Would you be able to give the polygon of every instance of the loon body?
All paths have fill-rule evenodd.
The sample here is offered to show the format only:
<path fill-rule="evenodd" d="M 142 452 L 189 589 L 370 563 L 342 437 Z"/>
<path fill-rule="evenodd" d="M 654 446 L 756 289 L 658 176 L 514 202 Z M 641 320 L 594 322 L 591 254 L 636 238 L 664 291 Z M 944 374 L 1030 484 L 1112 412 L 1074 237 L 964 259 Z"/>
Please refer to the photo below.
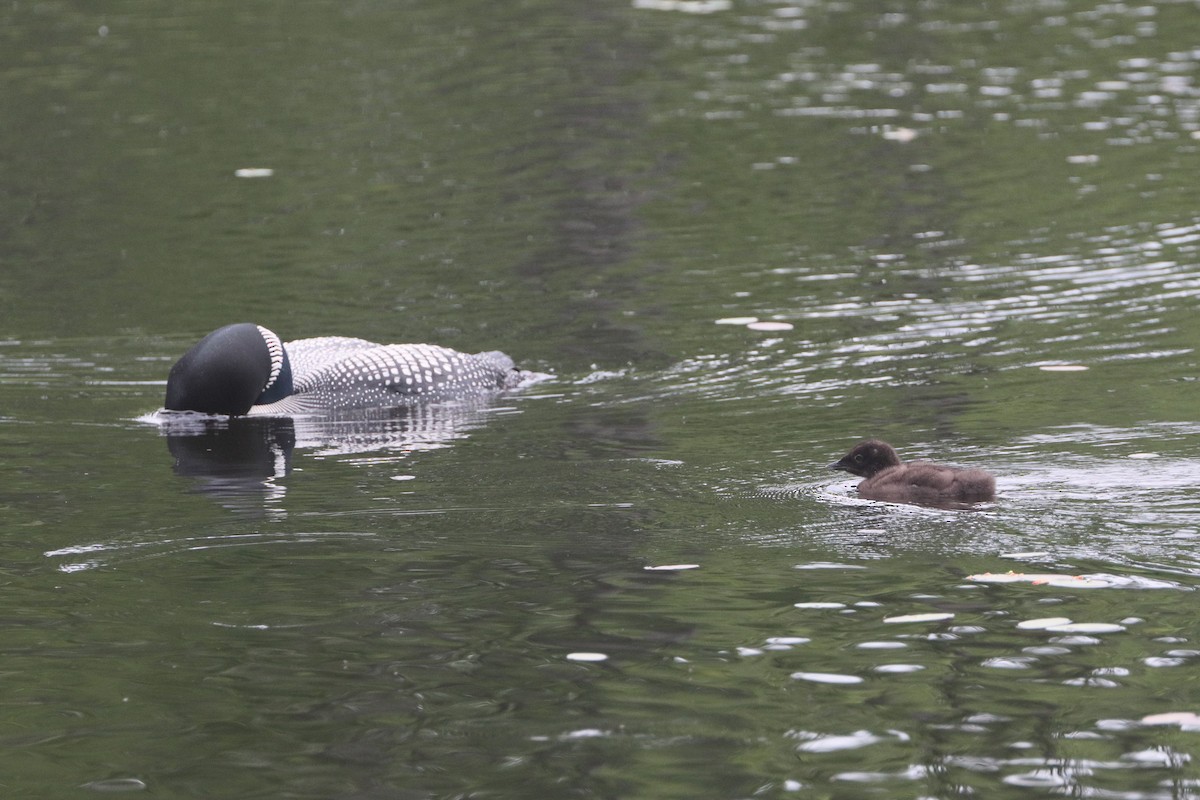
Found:
<path fill-rule="evenodd" d="M 380 344 L 349 337 L 320 337 L 283 343 L 275 333 L 251 322 L 220 327 L 199 341 L 172 367 L 168 379 L 165 409 L 227 415 L 283 415 L 402 406 L 459 399 L 492 393 L 517 386 L 521 375 L 508 356 L 497 351 L 469 354 L 430 344 Z"/>

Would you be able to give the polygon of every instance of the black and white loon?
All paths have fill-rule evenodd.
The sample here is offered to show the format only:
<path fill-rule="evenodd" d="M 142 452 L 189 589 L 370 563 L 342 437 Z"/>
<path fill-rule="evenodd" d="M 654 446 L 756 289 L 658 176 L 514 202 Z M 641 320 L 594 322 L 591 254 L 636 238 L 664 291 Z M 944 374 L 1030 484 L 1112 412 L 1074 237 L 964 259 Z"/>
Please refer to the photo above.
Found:
<path fill-rule="evenodd" d="M 510 357 L 497 351 L 468 354 L 430 344 L 380 344 L 350 337 L 319 337 L 283 343 L 274 332 L 250 322 L 220 327 L 195 344 L 169 371 L 165 409 L 227 415 L 286 415 L 401 406 L 474 397 L 516 387 L 522 376 Z"/>

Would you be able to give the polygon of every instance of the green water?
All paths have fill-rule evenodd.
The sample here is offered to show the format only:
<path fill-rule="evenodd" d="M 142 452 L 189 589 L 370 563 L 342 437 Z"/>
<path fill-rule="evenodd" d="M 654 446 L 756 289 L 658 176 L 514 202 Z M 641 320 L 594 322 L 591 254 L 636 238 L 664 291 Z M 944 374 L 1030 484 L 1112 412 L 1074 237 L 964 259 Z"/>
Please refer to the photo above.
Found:
<path fill-rule="evenodd" d="M 1200 61 L 1194 3 L 734 3 L 730 6 L 648 2 L 160 4 L 11 3 L 0 12 L 0 567 L 0 788 L 10 797 L 529 798 L 1196 797 L 1200 724 L 1152 715 L 1200 711 L 1195 587 L 1200 584 L 1196 385 Z M 499 350 L 553 378 L 490 404 L 352 423 L 237 421 L 181 438 L 152 423 L 170 364 L 208 329 L 252 319 L 290 339 L 329 334 Z M 867 434 L 889 439 L 905 455 L 992 469 L 998 501 L 968 513 L 866 502 L 826 466 Z M 1087 580 L 983 582 L 1006 572 L 1089 576 Z M 1102 627 L 1050 630 L 1024 623 L 1058 617 Z M 729 318 L 789 323 L 790 330 L 757 330 Z"/>

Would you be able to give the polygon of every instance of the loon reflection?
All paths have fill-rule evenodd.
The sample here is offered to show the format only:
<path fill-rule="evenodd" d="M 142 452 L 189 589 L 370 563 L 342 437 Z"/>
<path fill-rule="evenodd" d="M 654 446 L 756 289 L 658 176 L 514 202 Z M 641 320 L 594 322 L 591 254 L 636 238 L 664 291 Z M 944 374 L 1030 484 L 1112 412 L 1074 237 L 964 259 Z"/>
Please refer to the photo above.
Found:
<path fill-rule="evenodd" d="M 297 447 L 319 456 L 379 453 L 393 456 L 446 447 L 485 423 L 498 410 L 485 397 L 470 401 L 423 405 L 321 417 L 217 417 L 209 415 L 167 413 L 155 418 L 174 458 L 174 473 L 194 480 L 197 491 L 209 495 L 231 510 L 260 513 L 283 513 L 279 505 L 287 491 L 281 480 L 292 471 L 293 452 Z"/>

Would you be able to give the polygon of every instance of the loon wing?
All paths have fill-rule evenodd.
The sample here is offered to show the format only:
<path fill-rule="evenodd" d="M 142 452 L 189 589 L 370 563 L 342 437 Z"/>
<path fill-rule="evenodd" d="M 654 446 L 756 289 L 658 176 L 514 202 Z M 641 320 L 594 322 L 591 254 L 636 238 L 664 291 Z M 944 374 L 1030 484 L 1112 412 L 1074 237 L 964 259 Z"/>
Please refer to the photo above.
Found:
<path fill-rule="evenodd" d="M 310 391 L 316 386 L 317 376 L 326 369 L 346 359 L 355 353 L 379 347 L 379 344 L 362 339 L 350 337 L 331 336 L 303 339 L 288 342 L 284 345 L 292 368 L 295 392 L 300 393 Z"/>
<path fill-rule="evenodd" d="M 295 393 L 277 402 L 253 407 L 250 413 L 256 415 L 280 415 L 305 414 L 376 407 L 382 408 L 451 400 L 513 388 L 521 378 L 510 357 L 498 351 L 468 354 L 431 344 L 405 344 L 379 345 L 365 340 L 339 337 L 297 340 L 286 345 L 292 365 Z"/>

